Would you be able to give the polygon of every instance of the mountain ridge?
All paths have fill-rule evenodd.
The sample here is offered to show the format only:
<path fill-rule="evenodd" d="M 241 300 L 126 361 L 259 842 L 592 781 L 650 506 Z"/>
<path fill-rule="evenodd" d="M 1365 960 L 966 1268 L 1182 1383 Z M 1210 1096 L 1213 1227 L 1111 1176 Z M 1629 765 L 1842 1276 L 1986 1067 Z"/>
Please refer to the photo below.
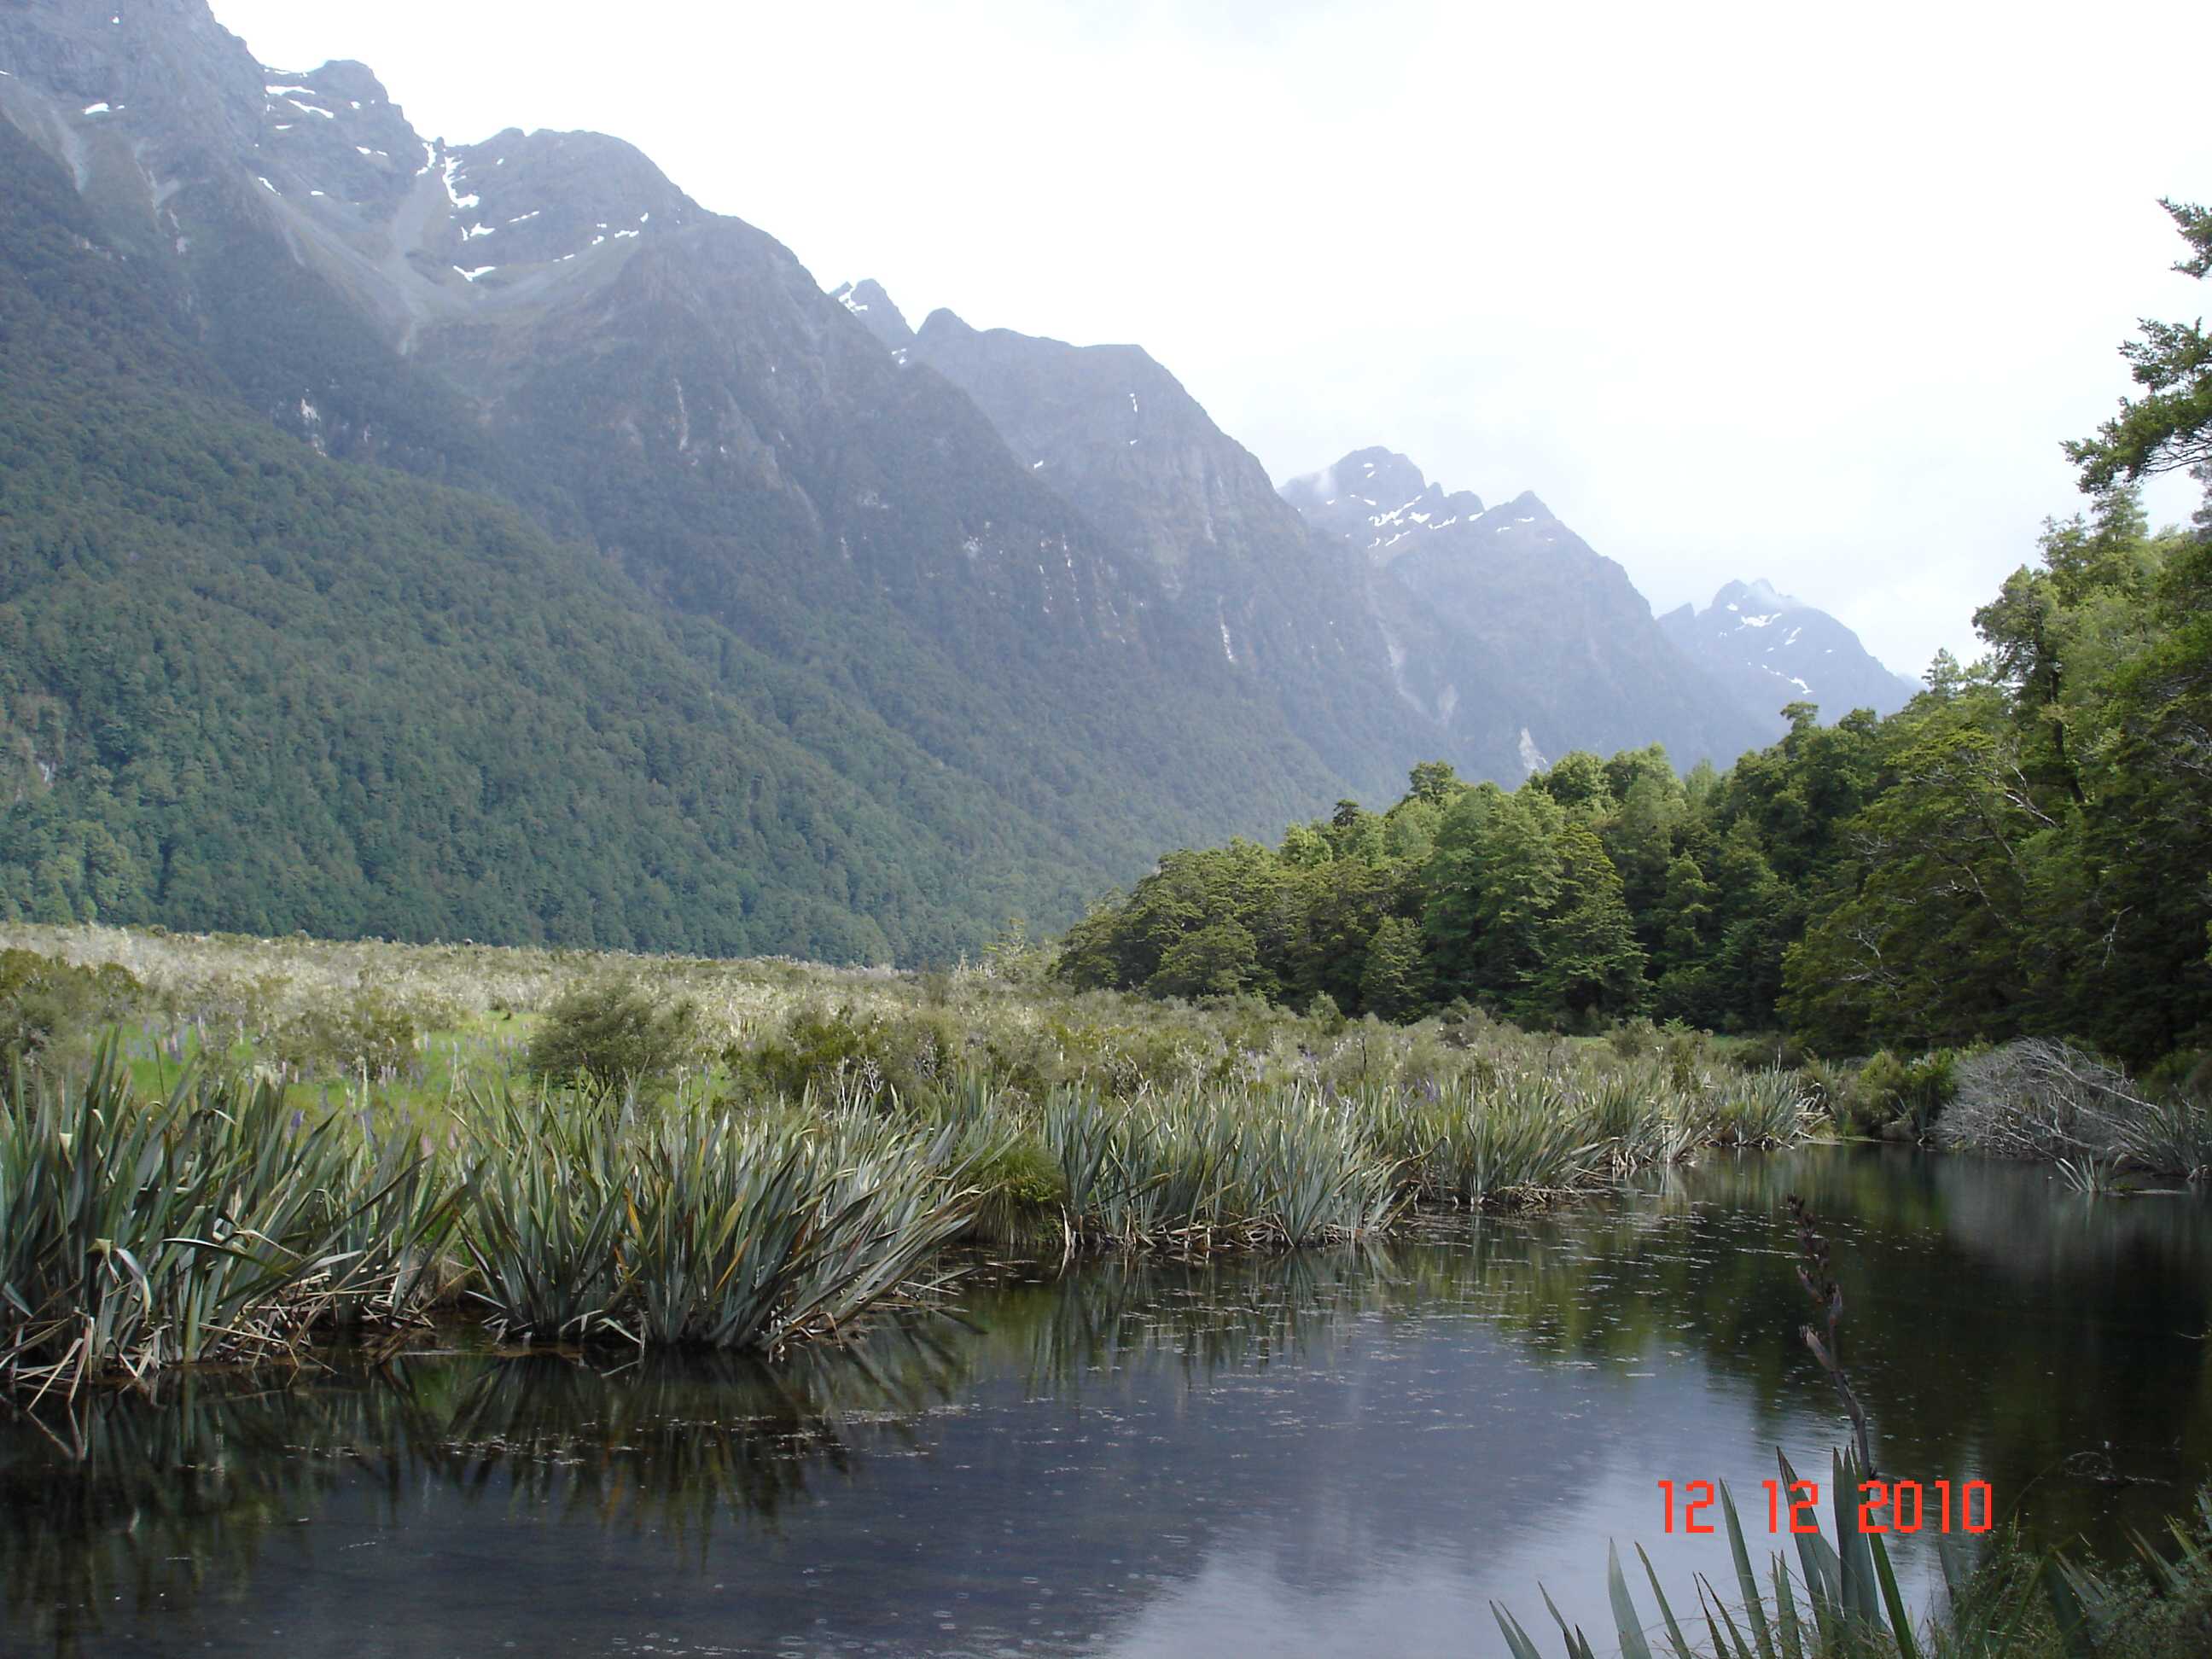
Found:
<path fill-rule="evenodd" d="M 1885 667 L 1867 651 L 1854 631 L 1825 611 L 1780 592 L 1765 578 L 1726 582 L 1703 611 L 1688 602 L 1657 618 L 1662 631 L 1729 690 L 1744 708 L 1759 720 L 1770 738 L 1789 728 L 1782 709 L 1791 703 L 1811 702 L 1830 723 L 1862 707 L 1885 716 L 1901 708 L 1922 688 Z"/>
<path fill-rule="evenodd" d="M 1680 768 L 1705 758 L 1723 765 L 1755 744 L 1756 728 L 1712 679 L 1663 635 L 1624 568 L 1595 551 L 1529 490 L 1491 507 L 1474 493 L 1432 483 L 1409 458 L 1380 447 L 1355 450 L 1321 472 L 1285 481 L 1281 492 L 1315 526 L 1369 562 L 1401 694 L 1438 720 L 1478 775 L 1516 777 L 1572 749 L 1609 753 L 1658 742 Z"/>

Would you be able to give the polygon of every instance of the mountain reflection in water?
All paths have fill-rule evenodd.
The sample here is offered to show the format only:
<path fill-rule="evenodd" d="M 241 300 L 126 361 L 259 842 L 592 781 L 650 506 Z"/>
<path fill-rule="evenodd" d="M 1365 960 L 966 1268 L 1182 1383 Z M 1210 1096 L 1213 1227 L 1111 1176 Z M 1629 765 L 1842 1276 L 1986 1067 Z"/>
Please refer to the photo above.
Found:
<path fill-rule="evenodd" d="M 507 1355 L 467 1334 L 374 1371 L 344 1354 L 289 1382 L 190 1376 L 64 1417 L 0 1424 L 0 1651 L 392 1654 L 489 1652 L 1085 1652 L 1489 1650 L 1492 1597 L 1540 1614 L 1540 1577 L 1571 1618 L 1603 1626 L 1605 1542 L 1644 1543 L 1669 1585 L 1724 1565 L 1712 1539 L 1662 1535 L 1658 1480 L 1728 1480 L 1759 1542 L 1775 1445 L 1809 1472 L 1843 1436 L 1835 1401 L 1796 1338 L 1806 1313 L 1778 1205 L 1790 1190 L 1808 1198 L 1832 1237 L 1850 1309 L 1844 1338 L 1887 1473 L 1923 1480 L 1984 1479 L 2045 1538 L 2148 1522 L 2181 1503 L 2212 1466 L 2206 1342 L 2212 1208 L 2200 1200 L 2082 1200 L 2031 1170 L 1864 1148 L 1711 1162 L 1612 1200 L 1528 1218 L 1442 1223 L 1393 1246 L 1196 1266 L 1116 1262 L 971 1285 L 950 1318 L 880 1323 L 847 1349 L 811 1348 L 779 1362 Z M 1908 1541 L 1903 1564 L 1924 1585 L 1930 1553 Z"/>

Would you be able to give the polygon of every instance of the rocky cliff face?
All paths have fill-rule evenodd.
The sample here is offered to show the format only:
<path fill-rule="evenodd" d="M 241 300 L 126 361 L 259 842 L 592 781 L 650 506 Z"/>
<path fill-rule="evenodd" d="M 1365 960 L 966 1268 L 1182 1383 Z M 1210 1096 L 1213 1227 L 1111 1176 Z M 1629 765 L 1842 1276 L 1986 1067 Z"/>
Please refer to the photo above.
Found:
<path fill-rule="evenodd" d="M 911 349 L 911 361 L 936 370 L 971 398 L 1030 472 L 1096 526 L 1114 556 L 1154 574 L 1170 613 L 1257 696 L 1267 697 L 1340 772 L 1370 799 L 1395 790 L 1409 766 L 1449 746 L 1444 726 L 1394 691 L 1383 627 L 1374 609 L 1366 572 L 1279 496 L 1256 459 L 1219 428 L 1171 374 L 1136 345 L 1077 346 L 1003 330 L 978 331 L 943 309 L 927 318 Z M 871 314 L 897 315 L 877 285 L 866 283 Z"/>
<path fill-rule="evenodd" d="M 1687 604 L 1660 617 L 1660 627 L 1680 648 L 1721 683 L 1772 737 L 1788 728 L 1781 710 L 1790 703 L 1812 703 L 1831 721 L 1860 708 L 1883 715 L 1898 711 L 1919 688 L 1916 684 L 1892 672 L 1868 653 L 1854 632 L 1831 615 L 1784 594 L 1764 580 L 1728 583 L 1703 611 Z"/>
<path fill-rule="evenodd" d="M 1283 496 L 1368 566 L 1398 685 L 1404 696 L 1440 720 L 1467 769 L 1484 776 L 1517 775 L 1576 748 L 1604 753 L 1662 742 L 1678 767 L 1706 758 L 1725 765 L 1759 735 L 1724 691 L 1660 634 L 1647 605 L 1619 564 L 1597 554 L 1531 493 L 1489 508 L 1474 494 L 1431 484 L 1407 458 L 1380 448 L 1354 451 L 1326 471 L 1285 483 Z"/>
<path fill-rule="evenodd" d="M 906 362 L 915 337 L 910 325 L 879 283 L 870 278 L 855 284 L 843 284 L 831 295 L 868 328 L 901 364 Z"/>

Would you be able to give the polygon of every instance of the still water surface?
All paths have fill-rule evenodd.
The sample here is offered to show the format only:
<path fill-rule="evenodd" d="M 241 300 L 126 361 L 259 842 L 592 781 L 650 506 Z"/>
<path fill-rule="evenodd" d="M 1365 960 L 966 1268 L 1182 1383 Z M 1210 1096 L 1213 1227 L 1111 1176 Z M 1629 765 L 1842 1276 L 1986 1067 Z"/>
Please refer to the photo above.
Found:
<path fill-rule="evenodd" d="M 1207 1267 L 1094 1264 L 1064 1277 L 974 1284 L 951 1319 L 879 1328 L 851 1352 L 808 1352 L 779 1365 L 649 1362 L 611 1373 L 553 1357 L 504 1358 L 465 1335 L 370 1378 L 348 1362 L 280 1386 L 202 1376 L 167 1388 L 161 1404 L 112 1400 L 81 1425 L 81 1461 L 20 1422 L 0 1426 L 0 1650 L 9 1654 L 1353 1654 L 1500 1651 L 1487 1604 L 1502 1598 L 1536 1632 L 1541 1579 L 1570 1618 L 1605 1632 L 1605 1544 L 1641 1542 L 1683 1599 L 1692 1571 L 1728 1573 L 1724 1540 L 1664 1534 L 1658 1480 L 1727 1480 L 1761 1549 L 1774 1447 L 1821 1479 L 1846 1426 L 1796 1334 L 1808 1312 L 1779 1200 L 1802 1192 L 1831 1237 L 1849 1304 L 1845 1340 L 1887 1474 L 1924 1480 L 1982 1479 L 2045 1538 L 2154 1522 L 2212 1471 L 2212 1204 L 2190 1198 L 2083 1200 L 2028 1169 L 1865 1148 L 1710 1162 L 1617 1198 L 1539 1218 L 1439 1224 L 1413 1243 Z M 1933 1558 L 1909 1543 L 1900 1559 L 1924 1592 Z"/>

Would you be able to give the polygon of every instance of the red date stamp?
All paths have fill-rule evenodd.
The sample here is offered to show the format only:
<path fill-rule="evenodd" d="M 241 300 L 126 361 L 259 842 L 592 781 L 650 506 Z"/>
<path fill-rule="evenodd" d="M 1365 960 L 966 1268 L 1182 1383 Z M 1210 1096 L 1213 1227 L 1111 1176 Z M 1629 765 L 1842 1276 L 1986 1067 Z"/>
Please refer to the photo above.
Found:
<path fill-rule="evenodd" d="M 1923 1531 L 1984 1534 L 1992 1529 L 1992 1489 L 1987 1482 L 1972 1480 L 1955 1487 L 1948 1480 L 1930 1482 L 1869 1480 L 1859 1486 L 1858 1529 L 1863 1534 L 1915 1534 Z M 1798 1480 L 1787 1485 L 1771 1479 L 1765 1481 L 1770 1533 L 1819 1534 L 1819 1483 Z M 1659 1480 L 1664 1503 L 1664 1531 L 1709 1534 L 1717 1530 L 1709 1515 L 1718 1500 L 1716 1483 L 1700 1480 L 1680 1483 Z"/>

